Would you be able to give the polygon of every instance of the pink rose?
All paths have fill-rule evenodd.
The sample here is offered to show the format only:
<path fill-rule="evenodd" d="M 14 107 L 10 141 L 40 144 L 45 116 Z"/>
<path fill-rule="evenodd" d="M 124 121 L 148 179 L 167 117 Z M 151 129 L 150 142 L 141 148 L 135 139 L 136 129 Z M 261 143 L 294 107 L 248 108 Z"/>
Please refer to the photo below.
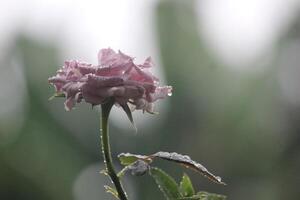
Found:
<path fill-rule="evenodd" d="M 49 82 L 54 85 L 57 93 L 64 93 L 66 98 L 65 105 L 66 110 L 70 110 L 83 99 L 87 102 L 93 105 L 98 105 L 104 103 L 109 98 L 113 98 L 117 104 L 123 105 L 130 103 L 134 105 L 136 109 L 141 109 L 148 112 L 153 112 L 153 104 L 156 100 L 165 98 L 167 96 L 172 94 L 172 86 L 167 86 L 159 87 L 159 79 L 154 76 L 150 71 L 150 69 L 153 65 L 151 57 L 147 58 L 143 64 L 137 65 L 133 62 L 133 58 L 124 54 L 120 51 L 117 53 L 109 48 L 100 50 L 98 54 L 99 65 L 95 66 L 74 60 L 72 61 L 66 61 L 63 67 L 59 70 L 57 72 L 56 76 L 49 78 Z"/>

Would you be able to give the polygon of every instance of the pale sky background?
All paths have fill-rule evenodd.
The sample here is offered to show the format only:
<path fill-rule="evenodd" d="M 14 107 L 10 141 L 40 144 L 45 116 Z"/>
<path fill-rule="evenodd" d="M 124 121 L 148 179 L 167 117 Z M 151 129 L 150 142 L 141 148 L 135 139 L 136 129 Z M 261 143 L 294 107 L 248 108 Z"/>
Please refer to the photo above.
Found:
<path fill-rule="evenodd" d="M 130 54 L 134 55 L 141 60 L 150 54 L 157 60 L 159 59 L 157 46 L 155 42 L 155 32 L 153 14 L 157 0 L 144 0 L 140 1 L 132 0 L 94 0 L 81 1 L 77 0 L 11 0 L 0 3 L 1 16 L 0 21 L 1 32 L 0 39 L 0 48 L 4 48 L 14 36 L 14 32 L 22 27 L 34 38 L 46 40 L 55 38 L 63 44 L 66 56 L 80 58 L 92 62 L 96 62 L 95 52 L 100 48 L 109 46 L 115 49 L 124 49 Z M 299 9 L 300 0 L 198 0 L 196 9 L 198 13 L 200 32 L 205 38 L 208 44 L 222 60 L 236 66 L 240 66 L 249 62 L 266 53 L 285 30 Z"/>
<path fill-rule="evenodd" d="M 198 10 L 199 22 L 201 28 L 200 30 L 203 34 L 207 43 L 215 52 L 223 62 L 236 69 L 256 70 L 252 64 L 256 60 L 271 53 L 272 48 L 281 36 L 287 29 L 299 11 L 300 1 L 298 0 L 203 0 L 198 2 Z"/>

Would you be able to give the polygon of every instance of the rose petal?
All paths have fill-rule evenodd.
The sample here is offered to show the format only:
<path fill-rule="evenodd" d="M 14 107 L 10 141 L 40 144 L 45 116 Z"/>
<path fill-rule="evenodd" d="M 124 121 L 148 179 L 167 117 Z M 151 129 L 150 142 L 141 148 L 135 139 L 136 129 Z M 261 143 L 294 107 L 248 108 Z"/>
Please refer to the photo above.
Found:
<path fill-rule="evenodd" d="M 138 66 L 142 68 L 151 68 L 154 64 L 154 63 L 151 57 L 148 57 L 144 62 L 143 64 L 139 65 Z"/>
<path fill-rule="evenodd" d="M 75 103 L 73 98 L 71 97 L 67 99 L 64 104 L 65 105 L 65 109 L 68 111 L 69 111 L 74 107 Z"/>
<path fill-rule="evenodd" d="M 162 99 L 168 96 L 171 96 L 172 94 L 172 87 L 170 86 L 166 86 L 162 87 L 157 87 L 154 93 L 150 93 L 147 99 L 149 102 L 153 102 L 159 99 Z"/>
<path fill-rule="evenodd" d="M 133 62 L 133 58 L 119 51 L 117 53 L 113 50 L 109 48 L 100 50 L 98 54 L 99 66 L 94 66 L 90 64 L 73 60 L 65 61 L 64 66 L 57 71 L 57 75 L 48 79 L 50 83 L 54 85 L 57 92 L 63 92 L 66 97 L 65 106 L 68 111 L 83 99 L 87 102 L 96 105 L 104 103 L 108 98 L 113 97 L 117 104 L 124 105 L 129 102 L 134 105 L 136 109 L 141 109 L 148 112 L 153 112 L 153 104 L 156 100 L 164 98 L 170 94 L 171 96 L 172 88 L 168 86 L 162 87 L 158 87 L 159 81 L 150 71 L 150 69 L 153 65 L 152 57 L 148 57 L 143 64 L 137 65 Z"/>
<path fill-rule="evenodd" d="M 123 85 L 124 81 L 122 77 L 112 77 L 98 76 L 91 74 L 89 76 L 88 74 L 87 84 L 91 86 L 96 88 L 99 87 L 110 87 Z"/>

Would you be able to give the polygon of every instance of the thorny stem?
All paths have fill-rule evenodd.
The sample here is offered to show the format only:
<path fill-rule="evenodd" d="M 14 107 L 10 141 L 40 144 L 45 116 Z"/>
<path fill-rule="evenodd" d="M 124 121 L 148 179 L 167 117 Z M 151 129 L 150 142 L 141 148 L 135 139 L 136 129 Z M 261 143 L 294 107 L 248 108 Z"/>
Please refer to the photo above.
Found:
<path fill-rule="evenodd" d="M 112 159 L 110 147 L 109 137 L 108 122 L 109 114 L 114 103 L 114 102 L 115 101 L 111 100 L 106 103 L 101 105 L 101 138 L 102 152 L 107 172 L 111 179 L 114 184 L 119 196 L 120 200 L 128 200 L 127 196 L 119 179 L 119 178 L 116 173 L 112 162 Z"/>

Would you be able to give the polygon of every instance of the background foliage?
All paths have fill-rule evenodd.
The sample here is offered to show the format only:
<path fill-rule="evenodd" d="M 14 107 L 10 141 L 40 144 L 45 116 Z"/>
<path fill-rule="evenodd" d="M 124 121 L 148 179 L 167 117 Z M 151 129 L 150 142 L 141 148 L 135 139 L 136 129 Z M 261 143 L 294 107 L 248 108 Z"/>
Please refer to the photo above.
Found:
<path fill-rule="evenodd" d="M 111 135 L 114 156 L 117 160 L 117 154 L 123 151 L 147 155 L 159 151 L 174 151 L 189 155 L 223 178 L 228 186 L 224 187 L 213 184 L 195 173 L 184 170 L 191 178 L 197 191 L 201 190 L 227 195 L 228 199 L 265 200 L 297 199 L 300 195 L 299 187 L 300 181 L 300 137 L 299 130 L 300 108 L 296 91 L 300 89 L 297 81 L 299 74 L 299 59 L 300 17 L 294 20 L 277 42 L 273 46 L 272 55 L 262 71 L 246 73 L 234 70 L 219 60 L 205 42 L 196 25 L 195 1 L 157 1 L 154 14 L 156 41 L 167 83 L 174 87 L 174 94 L 169 101 L 166 115 L 152 116 L 160 122 L 147 127 L 139 126 L 137 136 L 132 130 L 118 127 L 112 122 Z M 99 114 L 97 110 L 83 104 L 71 112 L 64 112 L 62 100 L 47 101 L 54 91 L 46 81 L 64 61 L 60 41 L 43 41 L 24 33 L 21 27 L 10 44 L 1 54 L 0 69 L 3 89 L 1 93 L 0 132 L 0 199 L 27 200 L 110 199 L 110 196 L 104 193 L 103 183 L 106 178 L 100 175 L 101 161 L 98 130 L 99 124 Z M 151 177 L 136 177 L 126 176 L 125 180 L 131 199 L 151 200 L 163 198 Z M 159 166 L 176 178 L 178 183 L 182 176 L 182 168 L 158 161 Z M 286 90 L 292 91 L 292 101 L 285 100 L 279 77 L 283 72 L 288 83 Z M 16 102 L 18 106 L 8 109 Z M 258 61 L 253 67 L 262 65 Z M 135 40 L 127 35 L 128 40 Z M 8 84 L 13 81 L 15 86 Z M 15 98 L 10 97 L 16 92 Z"/>

